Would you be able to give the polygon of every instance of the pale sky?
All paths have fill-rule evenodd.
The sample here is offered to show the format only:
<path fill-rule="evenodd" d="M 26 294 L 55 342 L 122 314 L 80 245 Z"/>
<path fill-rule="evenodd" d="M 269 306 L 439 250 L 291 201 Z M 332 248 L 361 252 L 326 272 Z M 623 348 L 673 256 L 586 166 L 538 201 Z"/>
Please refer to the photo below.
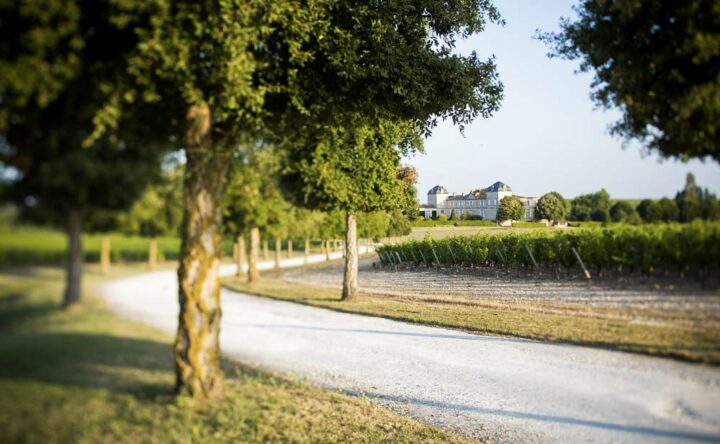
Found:
<path fill-rule="evenodd" d="M 637 145 L 631 145 L 624 149 L 622 140 L 610 136 L 606 128 L 619 114 L 597 109 L 590 98 L 591 73 L 575 74 L 579 63 L 545 57 L 548 49 L 543 43 L 532 39 L 536 29 L 556 31 L 560 17 L 572 15 L 571 6 L 576 2 L 569 0 L 496 0 L 496 4 L 507 23 L 504 27 L 494 26 L 458 45 L 458 52 L 465 53 L 475 49 L 483 58 L 495 54 L 501 80 L 506 88 L 501 110 L 488 120 L 479 120 L 466 128 L 464 137 L 449 123 L 441 123 L 425 144 L 427 153 L 405 160 L 419 170 L 418 196 L 424 204 L 427 191 L 436 184 L 444 185 L 450 192 L 464 192 L 489 185 L 498 180 L 509 184 L 517 195 L 539 196 L 549 191 L 558 191 L 567 198 L 605 188 L 615 198 L 673 197 L 684 184 L 687 172 L 694 172 L 698 184 L 720 195 L 720 166 L 711 160 L 683 163 L 670 160 L 661 161 L 659 155 L 643 156 Z"/>

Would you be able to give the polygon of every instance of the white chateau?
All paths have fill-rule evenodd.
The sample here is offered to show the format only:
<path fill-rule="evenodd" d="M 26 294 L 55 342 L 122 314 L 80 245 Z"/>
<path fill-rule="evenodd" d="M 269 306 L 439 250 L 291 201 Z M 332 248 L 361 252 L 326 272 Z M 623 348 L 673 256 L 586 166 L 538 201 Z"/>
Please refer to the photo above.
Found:
<path fill-rule="evenodd" d="M 458 217 L 468 213 L 473 216 L 479 216 L 484 220 L 495 220 L 500 202 L 504 197 L 513 195 L 511 188 L 502 182 L 498 181 L 483 190 L 477 190 L 464 194 L 449 193 L 443 186 L 437 185 L 427 192 L 427 204 L 420 205 L 420 213 L 427 218 L 433 218 L 444 214 L 449 218 L 453 209 Z M 525 205 L 525 219 L 529 221 L 533 220 L 534 214 L 534 209 L 538 199 L 534 197 L 525 197 L 515 195 Z"/>

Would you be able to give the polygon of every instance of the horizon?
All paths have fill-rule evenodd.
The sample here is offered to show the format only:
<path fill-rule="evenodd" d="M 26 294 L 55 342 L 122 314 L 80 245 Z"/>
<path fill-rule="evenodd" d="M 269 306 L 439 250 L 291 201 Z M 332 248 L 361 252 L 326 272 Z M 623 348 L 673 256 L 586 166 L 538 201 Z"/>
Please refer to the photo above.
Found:
<path fill-rule="evenodd" d="M 580 64 L 546 56 L 548 49 L 545 44 L 532 38 L 536 29 L 543 31 L 557 31 L 560 17 L 572 16 L 571 0 L 549 4 L 523 3 L 500 0 L 495 2 L 507 24 L 503 27 L 492 24 L 483 32 L 457 44 L 457 52 L 466 54 L 475 49 L 481 60 L 495 54 L 500 80 L 505 84 L 504 99 L 500 110 L 487 120 L 479 119 L 466 127 L 464 136 L 450 122 L 440 122 L 425 143 L 425 153 L 404 158 L 403 162 L 418 169 L 418 192 L 421 202 L 431 186 L 440 185 L 455 191 L 482 188 L 499 180 L 508 184 L 520 195 L 537 197 L 554 190 L 568 199 L 605 188 L 613 199 L 634 199 L 672 197 L 684 186 L 686 173 L 694 173 L 698 185 L 720 195 L 720 166 L 711 160 L 682 162 L 661 158 L 655 153 L 644 153 L 638 142 L 632 142 L 623 148 L 624 141 L 610 135 L 606 128 L 620 115 L 618 110 L 599 110 L 590 98 L 593 73 L 574 74 Z"/>

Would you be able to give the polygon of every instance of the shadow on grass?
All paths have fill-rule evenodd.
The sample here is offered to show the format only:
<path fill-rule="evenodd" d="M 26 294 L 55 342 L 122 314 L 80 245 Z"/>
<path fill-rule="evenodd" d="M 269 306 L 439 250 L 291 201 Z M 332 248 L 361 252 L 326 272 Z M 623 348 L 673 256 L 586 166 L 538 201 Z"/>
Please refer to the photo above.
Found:
<path fill-rule="evenodd" d="M 151 399 L 172 394 L 172 348 L 170 344 L 149 340 L 98 334 L 58 333 L 13 333 L 0 336 L 0 377 L 21 380 L 31 380 L 90 388 L 100 388 L 115 392 L 130 394 L 141 399 Z"/>

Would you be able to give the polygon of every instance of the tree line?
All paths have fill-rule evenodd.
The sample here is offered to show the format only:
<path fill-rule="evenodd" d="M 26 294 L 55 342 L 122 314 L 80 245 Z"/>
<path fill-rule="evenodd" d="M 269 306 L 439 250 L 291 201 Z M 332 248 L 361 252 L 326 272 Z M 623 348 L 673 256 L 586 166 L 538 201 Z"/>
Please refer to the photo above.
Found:
<path fill-rule="evenodd" d="M 666 197 L 657 200 L 643 199 L 636 206 L 626 200 L 618 200 L 613 203 L 608 192 L 603 189 L 597 192 L 578 196 L 571 200 L 566 200 L 558 192 L 551 192 L 544 195 L 538 200 L 535 210 L 535 220 L 563 221 L 568 220 L 574 221 L 621 222 L 634 224 L 643 223 L 670 222 L 690 222 L 698 219 L 714 221 L 720 219 L 720 202 L 715 194 L 697 185 L 693 173 L 688 173 L 684 188 L 678 192 L 673 199 Z"/>

